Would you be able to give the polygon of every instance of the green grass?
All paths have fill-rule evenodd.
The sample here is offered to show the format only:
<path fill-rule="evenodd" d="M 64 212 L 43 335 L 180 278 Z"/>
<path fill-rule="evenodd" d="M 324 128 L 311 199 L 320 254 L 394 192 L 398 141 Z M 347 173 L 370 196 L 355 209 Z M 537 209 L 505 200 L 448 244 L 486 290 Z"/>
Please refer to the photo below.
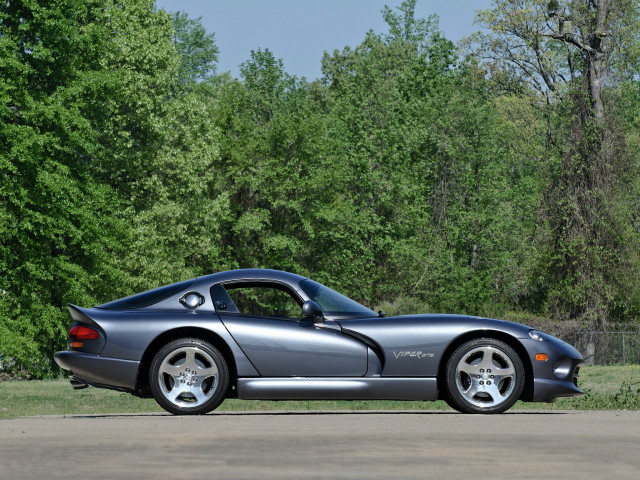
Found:
<path fill-rule="evenodd" d="M 89 388 L 75 392 L 66 379 L 37 381 L 10 381 L 0 382 L 0 419 L 39 415 L 127 413 L 162 412 L 153 399 L 140 399 L 128 394 L 103 389 Z M 587 392 L 586 396 L 575 399 L 560 399 L 554 404 L 528 403 L 517 402 L 513 409 L 541 409 L 545 410 L 570 409 L 640 409 L 640 365 L 624 365 L 620 366 L 586 366 L 581 369 L 580 386 Z M 225 401 L 217 410 L 226 411 L 324 410 L 442 410 L 450 408 L 443 402 L 357 401 L 251 401 L 231 399 Z"/>

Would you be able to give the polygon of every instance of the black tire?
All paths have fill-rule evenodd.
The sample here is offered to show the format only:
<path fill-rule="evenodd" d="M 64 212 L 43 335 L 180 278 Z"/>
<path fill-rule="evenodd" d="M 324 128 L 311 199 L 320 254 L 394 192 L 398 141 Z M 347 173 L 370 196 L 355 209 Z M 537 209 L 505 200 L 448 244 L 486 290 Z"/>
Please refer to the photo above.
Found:
<path fill-rule="evenodd" d="M 196 338 L 183 338 L 170 342 L 160 349 L 152 360 L 149 377 L 151 391 L 157 403 L 168 412 L 178 415 L 198 415 L 205 414 L 213 410 L 224 400 L 229 384 L 229 371 L 225 360 L 221 353 L 213 346 L 207 342 Z"/>
<path fill-rule="evenodd" d="M 465 343 L 455 350 L 447 362 L 445 371 L 446 379 L 445 383 L 447 403 L 459 412 L 478 414 L 486 414 L 501 413 L 509 409 L 520 397 L 524 386 L 525 374 L 521 359 L 513 349 L 504 342 L 491 338 L 479 338 Z"/>

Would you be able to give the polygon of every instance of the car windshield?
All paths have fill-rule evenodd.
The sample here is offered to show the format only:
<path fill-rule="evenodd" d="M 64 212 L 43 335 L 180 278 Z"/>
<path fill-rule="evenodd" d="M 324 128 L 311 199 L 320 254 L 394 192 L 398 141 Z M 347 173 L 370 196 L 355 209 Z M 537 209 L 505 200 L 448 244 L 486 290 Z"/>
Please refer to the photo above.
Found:
<path fill-rule="evenodd" d="M 351 299 L 323 285 L 311 280 L 307 279 L 299 283 L 302 289 L 310 299 L 318 303 L 322 308 L 325 314 L 332 315 L 378 316 L 375 312 L 365 307 Z"/>

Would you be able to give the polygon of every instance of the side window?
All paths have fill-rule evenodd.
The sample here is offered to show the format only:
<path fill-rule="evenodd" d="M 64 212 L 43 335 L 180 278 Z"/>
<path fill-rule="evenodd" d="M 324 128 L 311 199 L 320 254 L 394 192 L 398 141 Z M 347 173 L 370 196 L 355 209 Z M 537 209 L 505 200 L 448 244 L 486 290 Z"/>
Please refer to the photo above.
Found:
<path fill-rule="evenodd" d="M 238 313 L 237 307 L 235 306 L 233 301 L 225 289 L 221 284 L 216 284 L 211 287 L 210 292 L 216 311 L 221 312 Z"/>
<path fill-rule="evenodd" d="M 299 299 L 295 298 L 286 288 L 279 285 L 269 284 L 241 284 L 229 284 L 225 285 L 226 292 L 237 309 L 237 312 L 250 315 L 257 315 L 290 318 L 300 318 L 302 314 Z"/>

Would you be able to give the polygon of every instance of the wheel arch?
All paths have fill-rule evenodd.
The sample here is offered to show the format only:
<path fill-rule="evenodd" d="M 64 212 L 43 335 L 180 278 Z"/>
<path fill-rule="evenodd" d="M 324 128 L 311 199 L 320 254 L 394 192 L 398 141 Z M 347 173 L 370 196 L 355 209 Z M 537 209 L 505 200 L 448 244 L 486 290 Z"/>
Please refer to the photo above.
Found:
<path fill-rule="evenodd" d="M 220 351 L 226 362 L 229 370 L 229 387 L 227 393 L 227 397 L 232 396 L 237 382 L 237 370 L 235 360 L 230 348 L 222 338 L 210 330 L 196 327 L 180 327 L 162 333 L 151 342 L 146 349 L 141 359 L 138 371 L 136 386 L 136 395 L 144 397 L 151 397 L 149 381 L 149 370 L 153 359 L 156 354 L 163 346 L 172 341 L 182 338 L 196 338 L 208 342 Z"/>
<path fill-rule="evenodd" d="M 489 338 L 502 341 L 511 347 L 519 357 L 523 365 L 525 372 L 525 382 L 523 392 L 519 398 L 524 401 L 530 401 L 533 396 L 533 370 L 529 356 L 525 348 L 518 339 L 504 332 L 496 330 L 474 330 L 463 334 L 457 337 L 448 345 L 440 359 L 437 377 L 439 393 L 438 399 L 445 399 L 446 394 L 446 390 L 443 383 L 446 376 L 446 365 L 448 360 L 458 347 L 469 341 L 481 338 Z"/>

